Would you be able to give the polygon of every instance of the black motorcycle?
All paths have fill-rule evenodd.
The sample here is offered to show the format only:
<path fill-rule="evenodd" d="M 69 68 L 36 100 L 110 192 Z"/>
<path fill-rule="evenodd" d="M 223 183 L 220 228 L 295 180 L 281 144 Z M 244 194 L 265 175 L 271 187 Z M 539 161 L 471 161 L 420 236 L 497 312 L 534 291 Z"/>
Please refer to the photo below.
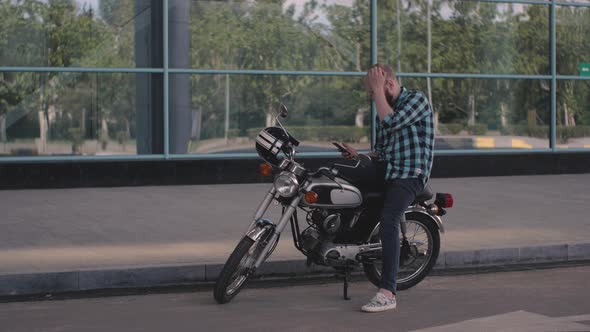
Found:
<path fill-rule="evenodd" d="M 352 162 L 338 163 L 312 171 L 295 161 L 296 148 L 300 143 L 283 127 L 277 115 L 278 127 L 264 128 L 257 137 L 256 144 L 257 152 L 267 163 L 261 165 L 260 172 L 265 175 L 277 174 L 273 184 L 258 208 L 246 233 L 227 260 L 216 282 L 214 293 L 215 300 L 221 304 L 231 301 L 260 266 L 273 252 L 285 227 L 290 223 L 295 247 L 307 257 L 308 263 L 333 267 L 344 275 L 344 298 L 348 299 L 347 293 L 349 272 L 362 265 L 367 278 L 379 288 L 381 273 L 380 213 L 383 203 L 383 174 L 378 163 L 373 162 L 369 157 L 362 155 Z M 401 290 L 408 289 L 423 280 L 436 263 L 440 248 L 440 235 L 444 230 L 441 218 L 453 204 L 453 196 L 447 193 L 433 194 L 428 184 L 407 210 L 401 223 L 400 242 L 400 265 L 397 288 Z M 276 223 L 262 217 L 273 200 L 282 205 L 282 216 Z M 281 104 L 280 117 L 287 117 L 287 108 Z M 299 221 L 299 212 L 304 216 L 305 226 Z M 434 202 L 428 203 L 434 197 Z"/>

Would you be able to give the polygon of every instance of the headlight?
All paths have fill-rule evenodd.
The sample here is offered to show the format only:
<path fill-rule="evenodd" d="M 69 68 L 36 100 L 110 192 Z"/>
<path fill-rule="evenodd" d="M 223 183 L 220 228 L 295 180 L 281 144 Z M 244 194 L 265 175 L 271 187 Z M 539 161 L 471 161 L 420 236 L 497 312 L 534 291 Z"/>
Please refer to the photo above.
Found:
<path fill-rule="evenodd" d="M 293 173 L 287 172 L 282 172 L 276 179 L 274 183 L 275 188 L 280 195 L 284 197 L 290 197 L 296 194 L 299 188 L 299 184 L 297 178 Z"/>

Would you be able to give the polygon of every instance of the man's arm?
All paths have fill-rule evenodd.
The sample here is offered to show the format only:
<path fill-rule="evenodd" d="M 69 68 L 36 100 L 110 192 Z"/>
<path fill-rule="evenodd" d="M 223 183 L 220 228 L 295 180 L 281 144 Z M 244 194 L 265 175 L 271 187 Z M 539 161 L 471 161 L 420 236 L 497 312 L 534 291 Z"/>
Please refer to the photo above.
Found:
<path fill-rule="evenodd" d="M 358 158 L 359 153 L 353 148 L 347 144 L 346 143 L 342 143 L 342 144 L 347 150 L 346 152 L 342 152 L 342 156 L 346 159 L 351 159 Z M 378 159 L 380 155 L 380 151 L 372 151 L 366 154 L 366 155 L 370 157 L 371 159 L 376 158 Z"/>
<path fill-rule="evenodd" d="M 380 153 L 376 151 L 372 151 L 366 154 L 366 155 L 370 157 L 372 159 L 379 159 L 380 155 Z"/>
<path fill-rule="evenodd" d="M 421 120 L 431 112 L 431 109 L 427 99 L 421 92 L 416 92 L 403 108 L 395 112 L 392 111 L 384 116 L 382 119 L 381 125 L 385 128 L 391 128 L 394 130 L 398 130 L 404 127 L 409 126 Z"/>
<path fill-rule="evenodd" d="M 365 83 L 367 89 L 372 95 L 381 124 L 384 128 L 396 130 L 410 125 L 420 120 L 430 112 L 430 107 L 427 98 L 420 92 L 415 93 L 402 109 L 394 111 L 388 103 L 386 97 L 384 88 L 386 80 L 385 75 L 382 69 L 377 66 L 369 70 Z"/>
<path fill-rule="evenodd" d="M 382 121 L 388 116 L 392 114 L 393 114 L 393 110 L 389 105 L 386 98 L 384 89 L 380 88 L 373 92 L 374 93 L 373 97 L 375 102 L 378 118 Z"/>
<path fill-rule="evenodd" d="M 375 66 L 369 70 L 365 79 L 365 86 L 367 90 L 370 94 L 376 105 L 377 115 L 382 122 L 385 118 L 385 117 L 394 112 L 387 101 L 384 88 L 386 80 L 385 73 L 379 66 Z"/>
<path fill-rule="evenodd" d="M 382 139 L 381 138 L 380 140 L 378 135 L 377 138 L 373 147 L 373 151 L 369 152 L 367 155 L 372 158 L 379 158 L 383 152 L 384 148 Z M 376 133 L 380 133 L 380 122 L 376 122 Z"/>

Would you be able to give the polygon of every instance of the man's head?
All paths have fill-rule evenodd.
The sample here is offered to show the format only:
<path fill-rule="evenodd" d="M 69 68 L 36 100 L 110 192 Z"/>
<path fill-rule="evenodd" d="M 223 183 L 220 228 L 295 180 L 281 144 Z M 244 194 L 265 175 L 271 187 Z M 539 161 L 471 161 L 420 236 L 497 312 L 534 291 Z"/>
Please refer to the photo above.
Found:
<path fill-rule="evenodd" d="M 391 66 L 379 64 L 375 64 L 370 68 L 380 68 L 385 75 L 385 80 L 384 89 L 386 98 L 391 107 L 393 107 L 396 101 L 400 94 L 401 87 L 397 79 L 396 75 Z M 372 92 L 366 84 L 366 78 L 365 80 L 365 87 L 367 90 L 367 92 L 371 94 Z"/>

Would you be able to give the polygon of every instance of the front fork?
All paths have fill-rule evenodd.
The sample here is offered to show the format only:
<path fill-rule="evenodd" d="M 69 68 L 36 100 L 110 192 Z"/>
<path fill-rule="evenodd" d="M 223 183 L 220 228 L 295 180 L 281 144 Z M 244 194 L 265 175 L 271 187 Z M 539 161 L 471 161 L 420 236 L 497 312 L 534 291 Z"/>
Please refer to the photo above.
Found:
<path fill-rule="evenodd" d="M 251 231 L 254 225 L 260 221 L 262 217 L 266 212 L 269 206 L 273 200 L 276 194 L 276 190 L 274 186 L 271 186 L 271 188 L 268 192 L 265 197 L 256 211 L 253 219 L 247 230 L 247 234 Z M 252 239 L 255 240 L 257 239 Z"/>
<path fill-rule="evenodd" d="M 293 198 L 290 203 L 286 208 L 279 221 L 276 225 L 265 219 L 261 219 L 276 195 L 276 190 L 273 185 L 256 212 L 253 220 L 248 229 L 246 235 L 256 242 L 269 226 L 274 230 L 271 236 L 268 240 L 268 243 L 273 243 L 277 241 L 278 237 L 284 229 L 290 220 L 303 196 L 299 195 Z M 253 268 L 256 269 L 262 264 L 266 256 L 273 246 L 266 246 L 257 258 Z M 262 221 L 261 227 L 254 227 L 261 223 Z"/>

